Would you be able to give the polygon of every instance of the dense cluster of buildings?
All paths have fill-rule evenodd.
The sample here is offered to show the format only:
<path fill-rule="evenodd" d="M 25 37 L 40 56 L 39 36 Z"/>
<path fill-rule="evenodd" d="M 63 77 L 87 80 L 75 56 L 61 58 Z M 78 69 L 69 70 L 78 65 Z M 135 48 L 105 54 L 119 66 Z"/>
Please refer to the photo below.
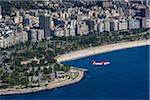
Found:
<path fill-rule="evenodd" d="M 119 0 L 122 2 L 115 2 L 111 0 L 105 0 L 102 2 L 102 6 L 98 6 L 96 5 L 89 8 L 83 7 L 77 7 L 61 8 L 55 11 L 52 11 L 47 9 L 43 9 L 33 10 L 35 9 L 26 10 L 20 9 L 15 11 L 11 13 L 11 16 L 6 16 L 8 15 L 2 16 L 1 10 L 2 12 L 2 8 L 0 5 L 0 48 L 4 48 L 20 42 L 31 41 L 33 42 L 40 41 L 43 39 L 48 39 L 54 36 L 62 37 L 63 36 L 68 37 L 66 36 L 86 35 L 90 33 L 100 33 L 105 31 L 109 32 L 114 31 L 123 31 L 142 28 L 150 28 L 150 5 L 148 4 L 148 0 L 143 0 L 136 2 L 124 0 Z M 47 0 L 46 5 L 50 6 L 52 4 L 48 1 Z M 62 0 L 61 3 L 63 3 Z"/>

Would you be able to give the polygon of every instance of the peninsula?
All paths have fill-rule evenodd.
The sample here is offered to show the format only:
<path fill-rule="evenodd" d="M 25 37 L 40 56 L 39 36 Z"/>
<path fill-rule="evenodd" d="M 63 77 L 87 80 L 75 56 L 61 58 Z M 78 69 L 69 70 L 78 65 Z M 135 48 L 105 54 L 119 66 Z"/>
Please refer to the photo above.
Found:
<path fill-rule="evenodd" d="M 63 78 L 59 79 L 54 80 L 56 81 L 51 82 L 44 86 L 29 88 L 21 88 L 23 89 L 18 88 L 14 88 L 0 89 L 0 95 L 6 95 L 17 94 L 21 94 L 35 92 L 46 90 L 54 89 L 62 86 L 73 84 L 79 82 L 84 76 L 84 71 L 82 70 L 78 70 L 80 69 L 76 70 L 74 69 L 71 71 L 74 71 L 76 75 L 76 77 L 71 79 L 72 78 L 69 79 L 65 78 L 61 79 Z"/>

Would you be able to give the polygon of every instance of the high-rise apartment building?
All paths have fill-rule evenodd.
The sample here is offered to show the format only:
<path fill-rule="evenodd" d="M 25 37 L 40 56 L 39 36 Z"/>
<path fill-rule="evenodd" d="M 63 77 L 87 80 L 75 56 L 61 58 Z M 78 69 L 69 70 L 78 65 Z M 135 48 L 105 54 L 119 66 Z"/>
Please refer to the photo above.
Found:
<path fill-rule="evenodd" d="M 39 25 L 40 29 L 43 29 L 44 31 L 44 35 L 45 39 L 48 39 L 51 35 L 52 34 L 50 28 L 51 24 L 50 26 L 51 20 L 51 19 L 49 15 L 43 15 L 39 17 Z"/>
<path fill-rule="evenodd" d="M 0 19 L 2 19 L 2 8 L 0 4 Z"/>

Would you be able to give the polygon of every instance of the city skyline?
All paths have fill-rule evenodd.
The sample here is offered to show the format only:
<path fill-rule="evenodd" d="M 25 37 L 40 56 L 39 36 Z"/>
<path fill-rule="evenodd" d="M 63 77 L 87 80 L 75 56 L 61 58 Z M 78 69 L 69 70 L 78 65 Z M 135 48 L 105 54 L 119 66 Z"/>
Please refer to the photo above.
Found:
<path fill-rule="evenodd" d="M 0 98 L 3 100 L 27 100 L 25 99 L 34 100 L 48 100 L 59 99 L 57 100 L 68 99 L 82 100 L 91 99 L 122 99 L 126 100 L 131 99 L 139 99 L 148 100 L 149 96 L 148 85 L 149 80 L 148 77 L 149 60 L 150 34 L 150 5 L 149 0 L 4 0 L 6 1 L 1 0 L 0 3 Z"/>

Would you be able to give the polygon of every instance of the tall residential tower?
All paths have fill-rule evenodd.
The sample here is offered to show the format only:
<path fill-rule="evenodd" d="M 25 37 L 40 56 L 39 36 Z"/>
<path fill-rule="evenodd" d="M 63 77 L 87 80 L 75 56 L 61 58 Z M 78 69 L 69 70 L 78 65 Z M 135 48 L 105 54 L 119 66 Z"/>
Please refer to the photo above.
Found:
<path fill-rule="evenodd" d="M 39 18 L 39 25 L 40 29 L 43 29 L 44 31 L 44 35 L 45 39 L 48 39 L 51 35 L 52 34 L 50 28 L 50 19 L 51 19 L 49 15 L 41 15 Z"/>

